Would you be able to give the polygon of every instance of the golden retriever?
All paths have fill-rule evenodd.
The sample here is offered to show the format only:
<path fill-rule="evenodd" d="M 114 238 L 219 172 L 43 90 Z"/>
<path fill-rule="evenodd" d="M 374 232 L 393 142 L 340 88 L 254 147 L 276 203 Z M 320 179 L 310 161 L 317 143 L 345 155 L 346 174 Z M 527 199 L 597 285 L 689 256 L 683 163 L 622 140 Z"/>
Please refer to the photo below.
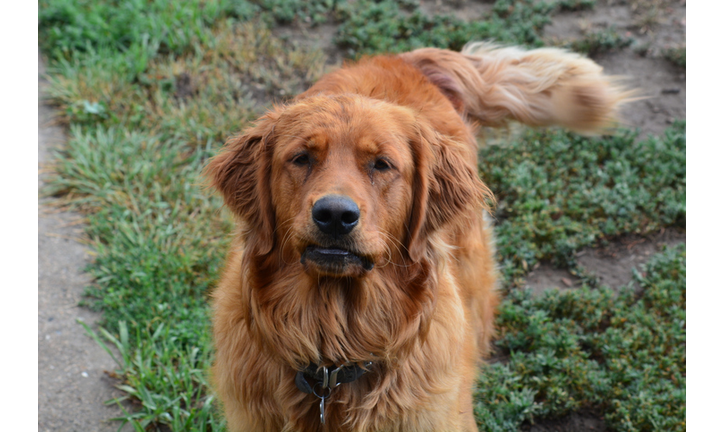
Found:
<path fill-rule="evenodd" d="M 493 195 L 478 177 L 475 126 L 498 126 L 511 119 L 531 125 L 560 125 L 583 132 L 597 132 L 613 123 L 617 109 L 627 96 L 593 61 L 558 49 L 530 50 L 475 42 L 459 52 L 428 48 L 401 54 L 371 57 L 332 72 L 290 103 L 275 107 L 240 135 L 229 140 L 221 154 L 210 161 L 206 173 L 238 220 L 239 229 L 218 287 L 213 296 L 216 358 L 212 371 L 214 387 L 222 403 L 230 431 L 475 431 L 472 390 L 480 360 L 488 352 L 497 302 L 493 234 L 485 216 Z"/>

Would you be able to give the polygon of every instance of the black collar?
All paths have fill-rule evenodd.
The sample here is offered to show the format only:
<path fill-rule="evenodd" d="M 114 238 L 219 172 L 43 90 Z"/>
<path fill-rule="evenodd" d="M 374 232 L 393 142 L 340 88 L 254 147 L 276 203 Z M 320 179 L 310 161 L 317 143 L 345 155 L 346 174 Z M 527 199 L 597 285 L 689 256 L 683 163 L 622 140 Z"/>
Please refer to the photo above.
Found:
<path fill-rule="evenodd" d="M 303 392 L 309 394 L 315 394 L 319 391 L 324 392 L 326 388 L 332 389 L 343 383 L 353 382 L 363 375 L 368 372 L 372 362 L 364 362 L 361 367 L 358 363 L 347 365 L 342 365 L 331 370 L 326 367 L 311 363 L 304 369 L 297 372 L 295 379 L 295 383 L 298 389 Z M 314 390 L 321 385 L 321 389 Z"/>

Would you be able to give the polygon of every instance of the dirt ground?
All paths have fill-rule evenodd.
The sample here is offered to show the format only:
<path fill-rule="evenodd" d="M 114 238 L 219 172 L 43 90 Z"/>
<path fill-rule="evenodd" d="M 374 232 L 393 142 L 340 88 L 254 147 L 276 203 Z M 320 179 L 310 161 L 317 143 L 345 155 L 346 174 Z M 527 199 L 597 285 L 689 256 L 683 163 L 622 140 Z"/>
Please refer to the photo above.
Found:
<path fill-rule="evenodd" d="M 543 421 L 534 425 L 525 425 L 521 430 L 525 432 L 612 432 L 605 426 L 605 421 L 601 415 L 591 411 L 583 411 L 570 414 L 560 419 Z"/>
<path fill-rule="evenodd" d="M 90 258 L 84 245 L 76 240 L 82 236 L 82 219 L 77 215 L 55 212 L 41 199 L 39 209 L 39 329 L 38 338 L 39 360 L 39 431 L 111 431 L 118 427 L 102 421 L 118 415 L 120 408 L 103 406 L 103 402 L 119 395 L 103 371 L 116 367 L 110 357 L 91 340 L 76 321 L 79 317 L 92 326 L 99 316 L 78 306 L 84 286 L 89 282 L 82 270 Z M 592 56 L 604 69 L 607 74 L 623 76 L 628 87 L 639 89 L 640 99 L 628 105 L 621 114 L 627 125 L 639 128 L 643 134 L 660 134 L 673 120 L 686 117 L 686 72 L 664 58 L 665 50 L 685 45 L 686 27 L 686 0 L 600 0 L 593 10 L 566 12 L 556 15 L 544 34 L 548 43 L 555 45 L 581 38 L 587 33 L 612 26 L 633 39 L 633 43 L 625 48 Z M 604 248 L 582 250 L 579 255 L 579 263 L 603 285 L 618 287 L 632 280 L 632 269 L 644 263 L 664 245 L 673 245 L 687 241 L 685 231 L 668 230 L 646 238 L 629 236 L 617 239 Z M 342 54 L 333 44 L 335 26 L 328 24 L 312 28 L 285 26 L 274 31 L 277 35 L 322 48 L 329 57 L 329 64 L 340 64 Z M 563 419 L 524 426 L 524 430 L 537 432 L 590 431 L 606 432 L 605 423 L 597 412 L 572 413 Z M 579 285 L 579 279 L 564 270 L 544 264 L 530 272 L 526 285 L 537 292 L 552 289 L 570 289 Z M 479 16 L 492 7 L 493 1 L 458 0 L 454 1 L 422 0 L 422 10 L 429 14 L 452 13 L 464 18 Z M 49 148 L 63 143 L 62 131 L 49 126 L 53 113 L 39 102 L 39 148 L 41 169 L 47 161 Z"/>
<path fill-rule="evenodd" d="M 661 251 L 663 247 L 671 247 L 686 242 L 686 232 L 674 229 L 669 229 L 647 236 L 627 235 L 613 240 L 608 245 L 596 248 L 585 248 L 577 254 L 578 262 L 586 272 L 596 277 L 599 286 L 605 286 L 616 289 L 626 285 L 633 280 L 633 269 L 640 271 L 654 254 Z M 548 289 L 572 289 L 581 285 L 581 279 L 567 271 L 545 263 L 535 268 L 529 273 L 526 281 L 527 287 L 533 290 L 537 295 Z M 634 287 L 639 288 L 636 283 Z"/>

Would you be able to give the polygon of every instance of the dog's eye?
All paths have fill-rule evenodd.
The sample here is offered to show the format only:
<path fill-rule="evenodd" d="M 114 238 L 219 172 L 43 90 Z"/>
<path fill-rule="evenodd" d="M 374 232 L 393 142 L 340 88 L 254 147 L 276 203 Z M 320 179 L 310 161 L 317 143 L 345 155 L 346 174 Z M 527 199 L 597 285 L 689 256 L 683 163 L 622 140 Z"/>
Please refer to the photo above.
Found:
<path fill-rule="evenodd" d="M 297 155 L 290 161 L 294 164 L 298 166 L 306 166 L 310 164 L 310 160 L 309 155 L 305 153 L 302 153 Z"/>
<path fill-rule="evenodd" d="M 377 159 L 374 164 L 373 168 L 378 171 L 385 171 L 390 170 L 391 166 L 389 162 L 383 159 Z"/>

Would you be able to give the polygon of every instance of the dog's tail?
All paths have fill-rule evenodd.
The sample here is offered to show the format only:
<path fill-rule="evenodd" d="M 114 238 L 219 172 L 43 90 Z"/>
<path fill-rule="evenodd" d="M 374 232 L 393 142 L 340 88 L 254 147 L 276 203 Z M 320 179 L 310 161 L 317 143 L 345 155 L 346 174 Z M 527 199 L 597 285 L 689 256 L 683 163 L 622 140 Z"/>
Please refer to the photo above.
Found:
<path fill-rule="evenodd" d="M 441 49 L 425 48 L 402 54 L 402 58 L 418 67 L 429 79 L 443 91 L 460 113 L 484 126 L 498 126 L 511 119 L 535 126 L 560 125 L 583 133 L 597 133 L 616 125 L 619 107 L 634 96 L 634 92 L 623 88 L 616 78 L 603 75 L 602 68 L 591 60 L 574 53 L 555 48 L 545 48 L 526 51 L 518 47 L 501 47 L 492 43 L 477 42 L 467 44 L 460 53 Z"/>

